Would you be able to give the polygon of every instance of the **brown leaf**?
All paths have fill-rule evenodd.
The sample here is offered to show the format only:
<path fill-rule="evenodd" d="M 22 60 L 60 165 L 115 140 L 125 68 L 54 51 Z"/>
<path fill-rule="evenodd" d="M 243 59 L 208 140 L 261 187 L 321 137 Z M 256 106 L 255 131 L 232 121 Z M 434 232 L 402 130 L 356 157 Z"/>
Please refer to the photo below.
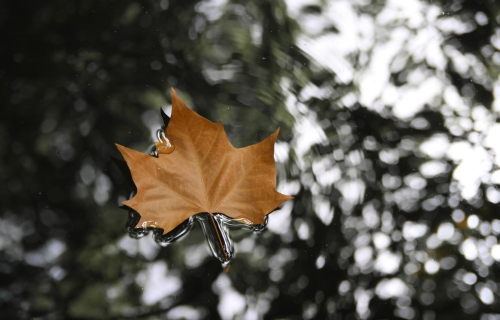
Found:
<path fill-rule="evenodd" d="M 138 193 L 131 199 L 123 203 L 136 211 L 142 216 L 137 226 L 161 228 L 164 235 L 190 217 L 201 212 L 222 213 L 232 218 L 246 223 L 263 224 L 265 216 L 284 202 L 292 198 L 276 191 L 276 171 L 274 159 L 274 144 L 278 135 L 279 129 L 262 142 L 243 148 L 234 148 L 227 138 L 222 122 L 214 123 L 199 115 L 187 107 L 172 89 L 172 115 L 165 134 L 167 139 L 161 141 L 157 144 L 158 158 L 115 144 L 128 164 Z"/>

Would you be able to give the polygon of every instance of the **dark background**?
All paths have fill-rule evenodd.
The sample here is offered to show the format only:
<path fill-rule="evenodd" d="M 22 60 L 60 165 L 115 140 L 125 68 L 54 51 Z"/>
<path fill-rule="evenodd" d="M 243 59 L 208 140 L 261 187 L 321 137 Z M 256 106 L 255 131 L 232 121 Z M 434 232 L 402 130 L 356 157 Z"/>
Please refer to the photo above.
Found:
<path fill-rule="evenodd" d="M 500 313 L 498 263 L 490 257 L 468 259 L 462 248 L 466 238 L 481 247 L 494 245 L 499 233 L 498 206 L 484 195 L 496 185 L 486 179 L 475 196 L 464 201 L 452 176 L 457 163 L 445 157 L 449 170 L 435 177 L 426 177 L 426 188 L 416 192 L 402 184 L 384 182 L 384 177 L 402 180 L 430 158 L 417 150 L 420 143 L 439 132 L 453 141 L 468 141 L 470 132 L 452 133 L 443 109 L 427 106 L 413 118 L 426 119 L 428 126 L 415 127 L 409 119 L 402 120 L 392 115 L 389 107 L 379 110 L 357 103 L 347 109 L 341 101 L 347 93 L 360 94 L 356 81 L 341 82 L 334 72 L 322 67 L 297 47 L 302 18 L 324 17 L 324 10 L 335 1 L 299 6 L 299 18 L 289 16 L 285 2 L 263 0 L 215 2 L 152 0 L 0 1 L 0 319 L 46 319 L 209 318 L 230 317 L 231 306 L 242 318 L 419 319 L 497 319 Z M 285 160 L 278 162 L 278 181 L 294 194 L 290 227 L 280 234 L 271 230 L 258 234 L 235 231 L 236 255 L 229 272 L 224 276 L 219 262 L 208 254 L 207 244 L 198 225 L 183 241 L 164 247 L 126 238 L 127 212 L 118 208 L 130 188 L 109 156 L 118 156 L 114 142 L 146 152 L 152 144 L 151 132 L 160 127 L 160 108 L 169 109 L 170 88 L 174 86 L 187 105 L 213 121 L 223 120 L 231 142 L 238 147 L 256 143 L 281 126 L 280 142 L 289 147 Z M 494 87 L 499 74 L 500 54 L 492 45 L 499 32 L 500 6 L 494 1 L 415 1 L 427 8 L 431 3 L 443 12 L 441 19 L 454 17 L 471 27 L 462 33 L 443 32 L 440 50 L 448 46 L 476 58 L 486 71 L 479 80 L 472 71 L 464 71 L 448 56 L 443 76 L 471 106 L 482 103 L 495 120 Z M 373 267 L 378 253 L 373 238 L 379 232 L 391 238 L 388 249 L 400 258 L 399 267 L 387 275 Z M 327 141 L 308 144 L 305 153 L 297 152 L 303 133 L 296 124 L 312 115 Z M 428 61 L 409 58 L 401 71 L 391 71 L 390 81 L 399 88 L 406 84 L 405 71 L 421 67 L 440 74 Z M 443 223 L 451 223 L 460 240 L 431 247 L 428 241 Z M 393 2 L 361 1 L 351 7 L 356 14 L 375 17 Z M 360 180 L 366 188 L 360 201 L 349 200 L 339 185 Z M 397 297 L 384 297 L 379 283 L 398 279 L 406 288 Z M 427 227 L 425 234 L 417 239 L 400 235 L 409 220 Z M 319 199 L 334 209 L 333 220 L 326 223 L 317 216 Z M 330 165 L 340 169 L 340 179 L 330 183 L 317 183 Z M 148 279 L 159 286 L 170 286 L 173 291 L 149 301 L 145 292 L 156 292 Z M 304 95 L 306 86 L 332 89 L 322 98 Z M 347 57 L 355 71 L 366 67 L 362 52 Z M 383 162 L 381 150 L 399 150 L 399 162 Z M 295 114 L 287 106 L 290 97 L 296 97 L 307 109 Z M 362 246 L 374 253 L 362 266 L 355 258 Z M 438 273 L 425 272 L 425 258 L 439 262 Z M 318 35 L 343 32 L 333 24 Z M 402 140 L 413 143 L 415 149 L 403 150 Z M 487 17 L 487 23 L 478 23 L 478 11 Z M 326 160 L 326 168 L 314 169 L 319 160 Z M 478 226 L 466 219 L 472 215 L 479 218 Z M 386 29 L 408 25 L 404 19 Z M 367 217 L 367 207 L 373 208 L 376 218 Z M 493 302 L 484 297 L 485 291 L 493 293 Z M 383 35 L 375 33 L 375 47 Z M 408 26 L 412 37 L 419 31 Z"/>

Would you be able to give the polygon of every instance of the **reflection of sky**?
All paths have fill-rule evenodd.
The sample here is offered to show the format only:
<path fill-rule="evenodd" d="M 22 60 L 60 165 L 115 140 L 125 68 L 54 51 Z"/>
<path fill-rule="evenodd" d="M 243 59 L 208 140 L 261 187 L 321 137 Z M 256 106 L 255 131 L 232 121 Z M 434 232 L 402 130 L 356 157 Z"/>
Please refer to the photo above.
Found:
<path fill-rule="evenodd" d="M 450 116 L 446 118 L 450 131 L 462 135 L 465 131 L 486 136 L 484 145 L 497 151 L 495 145 L 488 142 L 497 136 L 498 130 L 493 123 L 494 118 L 485 107 L 475 106 L 472 110 L 472 119 L 470 119 L 470 102 L 459 94 L 443 73 L 421 67 L 408 72 L 406 85 L 394 87 L 389 78 L 390 72 L 401 70 L 409 58 L 419 61 L 424 60 L 439 71 L 444 69 L 447 59 L 453 63 L 461 74 L 470 73 L 473 78 L 480 78 L 484 76 L 484 67 L 473 57 L 459 52 L 452 47 L 443 45 L 444 36 L 449 32 L 461 33 L 467 30 L 467 25 L 453 17 L 442 18 L 440 9 L 436 6 L 424 4 L 417 1 L 390 1 L 375 19 L 356 12 L 357 3 L 349 1 L 332 1 L 320 16 L 309 15 L 304 18 L 299 9 L 306 3 L 322 5 L 316 1 L 289 1 L 289 13 L 292 17 L 301 18 L 303 33 L 297 41 L 298 45 L 319 64 L 335 72 L 341 81 L 348 82 L 352 80 L 359 84 L 359 94 L 357 100 L 367 107 L 378 111 L 385 106 L 391 107 L 395 116 L 404 119 L 410 119 L 426 105 L 447 110 L 456 110 L 461 117 Z M 460 163 L 453 175 L 460 185 L 462 196 L 469 200 L 476 194 L 481 181 L 491 165 L 491 160 L 485 156 L 485 148 L 479 145 L 475 152 L 467 153 L 457 146 L 465 142 L 459 141 L 450 144 L 445 136 L 430 138 L 422 144 L 423 151 L 432 158 L 437 159 L 444 158 L 448 149 L 454 161 Z M 296 132 L 308 132 L 297 136 L 297 150 L 299 155 L 304 154 L 310 145 L 322 141 L 322 133 L 318 134 L 312 127 L 321 128 L 318 124 L 301 115 L 296 128 Z M 430 162 L 422 169 L 425 176 L 437 175 L 447 170 L 438 162 Z M 355 70 L 348 59 L 353 52 L 367 57 L 363 70 Z M 308 86 L 308 96 L 322 96 L 321 90 L 312 86 Z M 338 33 L 322 34 L 322 30 L 333 25 L 338 29 Z M 392 154 L 385 152 L 380 155 L 391 161 Z M 441 97 L 444 90 L 445 105 L 441 105 Z M 484 22 L 484 14 L 475 18 Z M 372 49 L 369 57 L 363 54 Z M 298 108 L 289 105 L 289 110 Z M 304 122 L 310 126 L 305 129 Z M 469 141 L 477 144 L 481 141 Z"/>
<path fill-rule="evenodd" d="M 442 113 L 448 133 L 437 133 L 418 142 L 417 148 L 401 146 L 393 149 L 385 148 L 379 149 L 379 159 L 386 164 L 397 165 L 402 157 L 411 152 L 424 160 L 417 172 L 401 177 L 384 173 L 381 182 L 386 191 L 384 202 L 397 204 L 400 209 L 408 211 L 420 210 L 431 211 L 447 202 L 452 207 L 456 206 L 460 197 L 473 203 L 480 195 L 480 186 L 486 184 L 486 199 L 494 203 L 500 202 L 500 192 L 494 186 L 500 183 L 500 170 L 491 171 L 500 164 L 499 124 L 495 124 L 496 111 L 500 110 L 500 85 L 487 79 L 486 67 L 475 57 L 443 42 L 449 33 L 460 34 L 468 32 L 474 28 L 473 24 L 453 16 L 445 16 L 438 6 L 420 1 L 390 0 L 375 17 L 358 10 L 369 3 L 362 1 L 330 1 L 326 7 L 319 1 L 311 0 L 297 1 L 287 0 L 289 16 L 300 20 L 302 31 L 296 43 L 318 66 L 334 72 L 339 85 L 353 83 L 357 89 L 340 100 L 350 109 L 356 102 L 387 117 L 389 109 L 392 118 L 407 121 L 417 130 L 427 129 L 435 125 L 416 115 L 426 108 Z M 476 215 L 465 216 L 461 210 L 455 210 L 451 220 L 440 224 L 436 230 L 431 230 L 427 222 L 404 222 L 401 233 L 396 229 L 390 212 L 379 212 L 376 207 L 365 203 L 362 218 L 350 216 L 344 221 L 344 228 L 353 228 L 359 232 L 350 249 L 344 249 L 347 258 L 352 252 L 357 272 L 364 273 L 397 274 L 401 268 L 409 276 L 421 271 L 431 275 L 455 267 L 457 259 L 453 256 L 436 259 L 435 251 L 447 243 L 458 246 L 464 258 L 481 264 L 477 271 L 482 278 L 488 275 L 487 267 L 500 260 L 500 247 L 497 243 L 498 221 L 483 221 Z M 298 94 L 299 102 L 290 91 L 286 101 L 287 109 L 296 120 L 295 135 L 290 145 L 298 159 L 294 159 L 302 171 L 301 184 L 313 193 L 313 210 L 326 226 L 331 222 L 329 207 L 321 195 L 335 187 L 341 194 L 340 205 L 344 212 L 349 212 L 354 204 L 363 204 L 366 185 L 361 178 L 364 170 L 360 162 L 350 167 L 341 147 L 332 154 L 311 159 L 311 146 L 326 143 L 325 125 L 314 112 L 304 107 L 304 101 L 311 97 L 327 100 L 333 90 L 309 84 Z M 416 295 L 405 282 L 397 277 L 382 279 L 373 290 L 354 291 L 358 314 L 362 319 L 369 316 L 367 305 L 373 293 L 383 299 Z M 466 85 L 459 93 L 444 71 L 448 63 L 463 77 L 494 91 L 492 110 L 473 101 L 474 92 Z M 427 180 L 451 172 L 454 181 L 450 185 L 450 194 L 456 194 L 449 200 L 439 194 L 425 199 Z M 491 304 L 495 299 L 492 286 L 482 283 L 476 287 L 477 297 L 485 304 Z M 392 241 L 399 241 L 402 236 L 405 241 L 405 258 L 387 249 Z M 468 228 L 478 231 L 481 237 L 467 237 L 455 226 L 465 221 Z M 305 5 L 317 5 L 324 10 L 318 14 L 304 13 L 301 9 Z M 459 279 L 471 286 L 478 281 L 475 273 L 469 272 Z M 418 297 L 425 306 L 435 301 L 432 292 L 425 292 Z M 374 232 L 371 239 L 365 239 L 363 233 L 369 228 L 379 228 L 377 218 L 381 216 L 380 232 Z M 403 84 L 396 85 L 390 75 L 396 72 L 404 73 Z M 486 15 L 480 12 L 473 17 L 478 25 L 488 24 Z M 402 307 L 397 310 L 403 318 L 413 318 L 410 308 Z M 465 295 L 460 304 L 466 309 L 474 298 Z M 494 48 L 500 49 L 500 37 L 495 36 L 490 39 Z M 425 250 L 416 249 L 418 239 L 425 239 Z M 317 257 L 316 266 L 322 267 L 324 257 Z M 290 84 L 283 80 L 282 87 L 285 91 L 290 90 Z M 358 55 L 356 68 L 353 64 L 353 55 Z M 342 137 L 342 128 L 336 127 L 338 135 Z M 339 32 L 324 32 L 333 27 Z M 365 147 L 373 143 L 367 138 Z M 284 229 L 274 231 L 283 235 Z M 280 156 L 280 162 L 287 162 Z"/>
<path fill-rule="evenodd" d="M 161 301 L 164 303 L 166 302 L 166 297 L 171 296 L 179 291 L 182 287 L 182 283 L 179 277 L 168 272 L 166 264 L 164 261 L 156 261 L 148 265 L 147 269 L 142 271 L 137 275 L 136 280 L 143 290 L 141 297 L 142 302 L 147 305 L 152 305 Z"/>

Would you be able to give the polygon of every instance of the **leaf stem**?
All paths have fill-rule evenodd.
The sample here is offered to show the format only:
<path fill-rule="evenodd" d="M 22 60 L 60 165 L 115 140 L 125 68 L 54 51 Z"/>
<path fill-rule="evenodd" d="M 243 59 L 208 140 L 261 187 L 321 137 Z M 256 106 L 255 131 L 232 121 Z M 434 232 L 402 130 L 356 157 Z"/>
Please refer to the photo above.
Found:
<path fill-rule="evenodd" d="M 210 212 L 209 214 L 210 218 L 212 223 L 214 227 L 214 229 L 217 235 L 217 237 L 222 249 L 222 251 L 226 260 L 228 260 L 227 253 L 226 255 L 226 250 L 223 242 L 221 238 L 217 224 L 216 224 L 212 214 Z M 228 269 L 227 267 L 226 269 Z"/>

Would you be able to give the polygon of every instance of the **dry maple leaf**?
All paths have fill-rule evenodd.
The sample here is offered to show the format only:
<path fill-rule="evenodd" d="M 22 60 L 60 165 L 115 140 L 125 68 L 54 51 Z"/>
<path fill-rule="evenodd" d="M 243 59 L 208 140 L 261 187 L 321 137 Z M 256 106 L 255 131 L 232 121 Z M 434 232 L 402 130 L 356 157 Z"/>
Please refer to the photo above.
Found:
<path fill-rule="evenodd" d="M 137 195 L 123 203 L 140 214 L 139 227 L 145 228 L 150 227 L 163 229 L 163 234 L 170 232 L 188 218 L 199 213 L 208 213 L 215 226 L 213 214 L 220 213 L 239 221 L 249 224 L 260 224 L 264 222 L 265 216 L 284 202 L 292 198 L 276 191 L 276 171 L 274 159 L 274 145 L 279 129 L 262 142 L 243 148 L 234 148 L 227 138 L 222 122 L 214 123 L 199 115 L 187 107 L 172 89 L 172 114 L 165 133 L 166 139 L 157 143 L 158 158 L 115 144 L 128 164 L 134 182 L 137 188 Z"/>

